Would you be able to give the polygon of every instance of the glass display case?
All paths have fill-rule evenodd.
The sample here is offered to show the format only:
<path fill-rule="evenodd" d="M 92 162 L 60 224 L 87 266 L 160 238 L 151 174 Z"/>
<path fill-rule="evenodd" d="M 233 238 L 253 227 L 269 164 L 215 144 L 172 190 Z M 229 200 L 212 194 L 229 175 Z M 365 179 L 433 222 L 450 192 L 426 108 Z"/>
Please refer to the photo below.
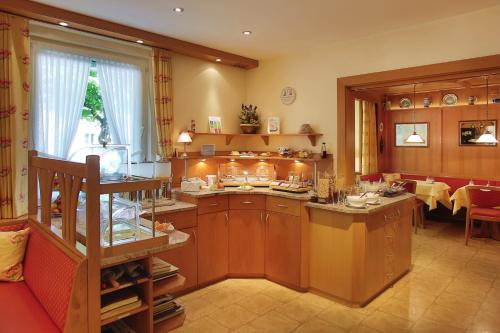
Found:
<path fill-rule="evenodd" d="M 264 187 L 269 186 L 270 182 L 276 178 L 276 174 L 274 165 L 265 163 L 257 163 L 254 165 L 241 165 L 237 163 L 220 163 L 218 170 L 219 174 L 218 177 L 221 183 L 225 186 L 240 186 L 245 184 L 253 186 L 260 186 Z"/>
<path fill-rule="evenodd" d="M 100 157 L 100 169 L 101 181 L 114 181 L 126 179 L 131 175 L 131 159 L 129 147 L 128 145 L 107 145 L 104 147 L 101 145 L 94 145 L 79 149 L 70 156 L 69 160 L 74 162 L 85 163 L 86 156 L 91 155 L 96 155 Z"/>

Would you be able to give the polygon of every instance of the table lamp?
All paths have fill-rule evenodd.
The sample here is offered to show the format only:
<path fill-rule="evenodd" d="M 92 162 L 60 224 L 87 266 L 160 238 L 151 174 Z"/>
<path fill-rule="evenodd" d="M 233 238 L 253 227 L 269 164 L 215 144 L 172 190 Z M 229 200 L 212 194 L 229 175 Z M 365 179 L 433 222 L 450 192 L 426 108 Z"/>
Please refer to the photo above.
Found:
<path fill-rule="evenodd" d="M 192 141 L 190 134 L 187 132 L 182 132 L 179 136 L 178 140 L 176 141 L 179 143 L 184 143 L 184 153 L 182 154 L 182 158 L 186 158 L 188 157 L 186 149 L 187 149 L 187 143 L 191 143 Z"/>

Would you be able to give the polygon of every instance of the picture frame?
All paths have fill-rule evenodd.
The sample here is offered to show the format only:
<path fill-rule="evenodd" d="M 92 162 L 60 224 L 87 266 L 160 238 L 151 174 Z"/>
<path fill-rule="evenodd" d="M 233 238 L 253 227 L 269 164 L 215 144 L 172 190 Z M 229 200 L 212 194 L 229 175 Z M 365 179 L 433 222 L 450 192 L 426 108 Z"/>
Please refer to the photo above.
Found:
<path fill-rule="evenodd" d="M 485 129 L 490 131 L 496 138 L 497 135 L 496 130 L 497 120 L 465 120 L 463 121 L 459 121 L 459 131 L 458 129 L 459 137 L 459 146 L 497 146 L 497 143 L 476 143 L 475 140 L 482 134 Z"/>
<path fill-rule="evenodd" d="M 395 147 L 409 147 L 414 148 L 416 147 L 425 148 L 429 147 L 429 122 L 423 122 L 419 123 L 394 123 L 394 143 Z M 408 143 L 405 141 L 415 130 L 423 139 L 425 143 Z"/>
<path fill-rule="evenodd" d="M 280 118 L 278 117 L 270 117 L 268 118 L 267 133 L 270 134 L 280 134 Z"/>
<path fill-rule="evenodd" d="M 221 134 L 222 132 L 221 117 L 215 116 L 209 116 L 209 132 L 212 133 L 217 134 Z"/>

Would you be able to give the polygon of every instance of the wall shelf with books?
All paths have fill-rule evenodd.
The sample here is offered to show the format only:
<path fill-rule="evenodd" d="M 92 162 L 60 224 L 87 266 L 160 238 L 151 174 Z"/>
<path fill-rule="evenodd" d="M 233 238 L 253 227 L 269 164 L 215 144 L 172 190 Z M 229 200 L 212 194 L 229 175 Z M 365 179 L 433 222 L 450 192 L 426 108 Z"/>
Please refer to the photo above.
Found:
<path fill-rule="evenodd" d="M 324 135 L 320 133 L 309 133 L 305 134 L 297 133 L 273 134 L 259 133 L 255 134 L 231 133 L 213 133 L 201 132 L 191 133 L 193 140 L 197 136 L 221 136 L 225 137 L 226 146 L 230 144 L 234 137 L 260 137 L 263 141 L 265 145 L 269 145 L 269 137 L 307 137 L 313 147 L 317 145 L 317 138 L 318 138 Z"/>

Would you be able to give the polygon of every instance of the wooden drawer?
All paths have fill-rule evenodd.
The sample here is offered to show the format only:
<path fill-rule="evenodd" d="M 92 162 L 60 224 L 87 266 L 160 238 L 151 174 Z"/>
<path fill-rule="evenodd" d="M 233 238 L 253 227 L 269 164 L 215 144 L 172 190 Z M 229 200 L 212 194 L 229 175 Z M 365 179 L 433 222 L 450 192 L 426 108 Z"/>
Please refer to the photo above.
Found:
<path fill-rule="evenodd" d="M 217 195 L 212 197 L 202 198 L 198 199 L 198 215 L 203 214 L 222 211 L 228 210 L 228 195 Z"/>
<path fill-rule="evenodd" d="M 296 216 L 300 216 L 300 201 L 298 200 L 272 196 L 267 196 L 266 207 L 267 210 Z"/>
<path fill-rule="evenodd" d="M 265 195 L 240 194 L 229 195 L 229 208 L 233 210 L 243 210 L 248 209 L 261 210 L 265 210 L 266 200 Z"/>
<path fill-rule="evenodd" d="M 179 230 L 187 228 L 194 227 L 197 225 L 197 218 L 196 209 L 190 209 L 192 210 L 182 211 L 176 212 L 158 215 L 156 217 L 157 220 L 161 222 L 170 222 L 174 225 L 175 229 Z"/>

